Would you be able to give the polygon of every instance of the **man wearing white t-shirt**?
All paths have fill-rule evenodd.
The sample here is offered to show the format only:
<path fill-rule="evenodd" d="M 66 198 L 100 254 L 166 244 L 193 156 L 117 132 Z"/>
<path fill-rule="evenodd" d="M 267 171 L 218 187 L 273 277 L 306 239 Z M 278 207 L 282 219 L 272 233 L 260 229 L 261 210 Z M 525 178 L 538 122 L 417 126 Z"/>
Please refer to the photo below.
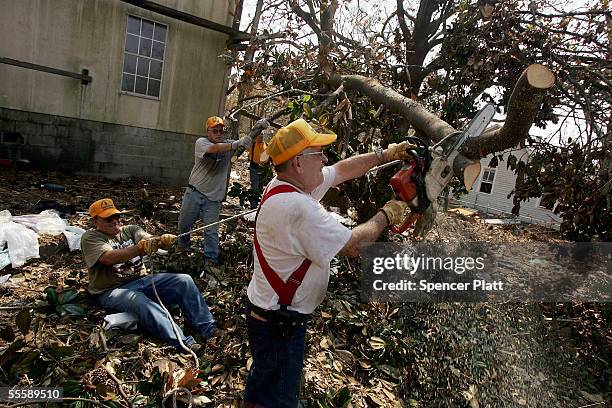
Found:
<path fill-rule="evenodd" d="M 299 388 L 304 355 L 304 341 L 309 314 L 323 301 L 328 285 L 331 261 L 337 254 L 356 257 L 364 246 L 375 241 L 389 224 L 402 224 L 407 203 L 395 200 L 388 201 L 372 219 L 351 230 L 342 225 L 318 203 L 330 187 L 363 175 L 371 168 L 385 162 L 409 157 L 408 149 L 415 147 L 407 142 L 391 145 L 386 149 L 345 159 L 331 166 L 325 166 L 327 159 L 321 149 L 336 140 L 336 134 L 318 133 L 303 119 L 299 119 L 277 131 L 262 156 L 263 160 L 272 159 L 277 175 L 265 189 L 256 220 L 254 238 L 254 272 L 247 290 L 248 299 L 246 313 L 250 347 L 253 359 L 245 390 L 245 406 L 263 408 L 296 407 L 299 399 Z"/>

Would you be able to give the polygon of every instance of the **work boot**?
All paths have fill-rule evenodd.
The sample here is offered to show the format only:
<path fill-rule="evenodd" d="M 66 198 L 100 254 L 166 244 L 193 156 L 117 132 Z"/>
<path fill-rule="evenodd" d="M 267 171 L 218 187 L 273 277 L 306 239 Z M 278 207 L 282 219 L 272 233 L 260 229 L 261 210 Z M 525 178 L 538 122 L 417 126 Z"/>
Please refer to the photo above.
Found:
<path fill-rule="evenodd" d="M 212 334 L 208 336 L 194 335 L 195 339 L 205 345 L 207 349 L 209 345 L 213 348 L 219 348 L 219 347 L 225 339 L 227 332 L 221 329 L 215 328 Z"/>
<path fill-rule="evenodd" d="M 207 344 L 209 344 L 213 346 L 218 347 L 222 344 L 225 339 L 227 332 L 224 330 L 216 328 L 214 332 L 207 338 Z"/>
<path fill-rule="evenodd" d="M 214 277 L 215 277 L 216 280 L 220 273 L 224 272 L 224 266 L 219 263 L 220 262 L 210 260 L 206 260 L 204 264 L 204 269 L 202 270 L 200 274 L 200 278 L 204 278 L 206 275 L 210 275 Z"/>

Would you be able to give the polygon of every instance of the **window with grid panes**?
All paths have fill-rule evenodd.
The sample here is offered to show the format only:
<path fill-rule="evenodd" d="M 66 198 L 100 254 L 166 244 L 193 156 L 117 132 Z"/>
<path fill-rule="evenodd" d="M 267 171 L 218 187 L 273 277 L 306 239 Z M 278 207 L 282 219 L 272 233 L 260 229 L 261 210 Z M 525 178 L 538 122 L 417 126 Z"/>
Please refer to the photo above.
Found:
<path fill-rule="evenodd" d="M 495 176 L 495 169 L 492 169 L 488 168 L 484 170 L 480 187 L 479 191 L 484 193 L 491 194 L 493 183 Z"/>
<path fill-rule="evenodd" d="M 159 97 L 161 85 L 163 63 L 167 32 L 167 26 L 165 25 L 134 16 L 128 16 L 121 86 L 122 91 L 155 97 Z"/>

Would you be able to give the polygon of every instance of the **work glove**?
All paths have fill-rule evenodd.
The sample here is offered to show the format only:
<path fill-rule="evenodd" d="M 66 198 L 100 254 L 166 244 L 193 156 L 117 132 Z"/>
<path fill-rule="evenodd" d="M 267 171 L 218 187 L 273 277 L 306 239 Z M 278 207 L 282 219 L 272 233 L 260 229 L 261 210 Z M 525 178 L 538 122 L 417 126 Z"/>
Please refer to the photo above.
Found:
<path fill-rule="evenodd" d="M 405 217 L 405 213 L 408 203 L 400 200 L 390 200 L 379 210 L 384 212 L 389 222 L 389 225 L 400 225 L 404 223 Z"/>
<path fill-rule="evenodd" d="M 171 248 L 174 244 L 176 241 L 176 235 L 170 234 L 162 234 L 160 238 L 159 248 L 166 250 Z"/>
<path fill-rule="evenodd" d="M 255 123 L 254 128 L 260 128 L 260 131 L 262 131 L 269 127 L 270 125 L 270 123 L 264 118 L 262 118 Z"/>
<path fill-rule="evenodd" d="M 160 246 L 160 244 L 161 238 L 156 236 L 147 238 L 140 240 L 137 245 L 144 253 L 148 255 L 155 254 Z"/>
<path fill-rule="evenodd" d="M 409 154 L 409 150 L 417 148 L 417 146 L 407 141 L 405 141 L 397 144 L 393 143 L 388 145 L 387 149 L 384 150 L 384 158 L 386 162 L 390 162 L 396 160 L 404 160 L 413 157 Z"/>
<path fill-rule="evenodd" d="M 232 150 L 235 150 L 239 148 L 248 149 L 252 143 L 252 139 L 249 135 L 245 135 L 247 136 L 244 136 L 240 139 L 236 141 L 232 142 L 231 146 Z"/>

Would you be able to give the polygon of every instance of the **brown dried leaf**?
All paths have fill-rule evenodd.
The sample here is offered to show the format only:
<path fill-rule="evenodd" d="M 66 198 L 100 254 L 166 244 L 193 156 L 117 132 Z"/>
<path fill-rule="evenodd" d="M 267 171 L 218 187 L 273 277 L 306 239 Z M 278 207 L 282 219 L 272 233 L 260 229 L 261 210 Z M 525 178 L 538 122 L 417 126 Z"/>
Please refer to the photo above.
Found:
<path fill-rule="evenodd" d="M 31 325 L 31 315 L 29 309 L 21 309 L 17 315 L 15 319 L 16 324 L 22 334 L 25 335 L 28 333 Z"/>
<path fill-rule="evenodd" d="M 152 366 L 154 367 L 158 367 L 159 371 L 161 374 L 165 373 L 169 373 L 169 374 L 173 373 L 176 366 L 173 362 L 167 359 L 163 358 L 155 361 Z"/>
<path fill-rule="evenodd" d="M 362 368 L 367 369 L 371 368 L 371 364 L 366 360 L 360 360 L 362 359 L 358 360 L 359 364 Z"/>
<path fill-rule="evenodd" d="M 384 402 L 383 402 L 375 395 L 371 393 L 368 393 L 367 396 L 370 400 L 371 402 L 377 406 L 385 406 Z"/>
<path fill-rule="evenodd" d="M 221 374 L 214 377 L 211 382 L 211 386 L 216 386 L 214 385 L 218 384 L 222 383 L 225 378 L 227 374 Z"/>
<path fill-rule="evenodd" d="M 330 337 L 324 336 L 319 343 L 322 348 L 326 349 L 330 349 L 330 348 L 332 344 L 329 338 Z"/>
<path fill-rule="evenodd" d="M 183 376 L 178 382 L 178 387 L 183 387 L 188 389 L 192 389 L 196 387 L 201 381 L 197 376 L 200 371 L 190 367 L 188 367 Z"/>
<path fill-rule="evenodd" d="M 375 350 L 384 349 L 386 345 L 386 341 L 381 338 L 374 336 L 369 339 L 369 341 L 370 347 Z"/>
<path fill-rule="evenodd" d="M 347 350 L 338 349 L 333 352 L 342 360 L 342 361 L 348 364 L 353 364 L 356 358 L 355 357 L 351 352 Z"/>

